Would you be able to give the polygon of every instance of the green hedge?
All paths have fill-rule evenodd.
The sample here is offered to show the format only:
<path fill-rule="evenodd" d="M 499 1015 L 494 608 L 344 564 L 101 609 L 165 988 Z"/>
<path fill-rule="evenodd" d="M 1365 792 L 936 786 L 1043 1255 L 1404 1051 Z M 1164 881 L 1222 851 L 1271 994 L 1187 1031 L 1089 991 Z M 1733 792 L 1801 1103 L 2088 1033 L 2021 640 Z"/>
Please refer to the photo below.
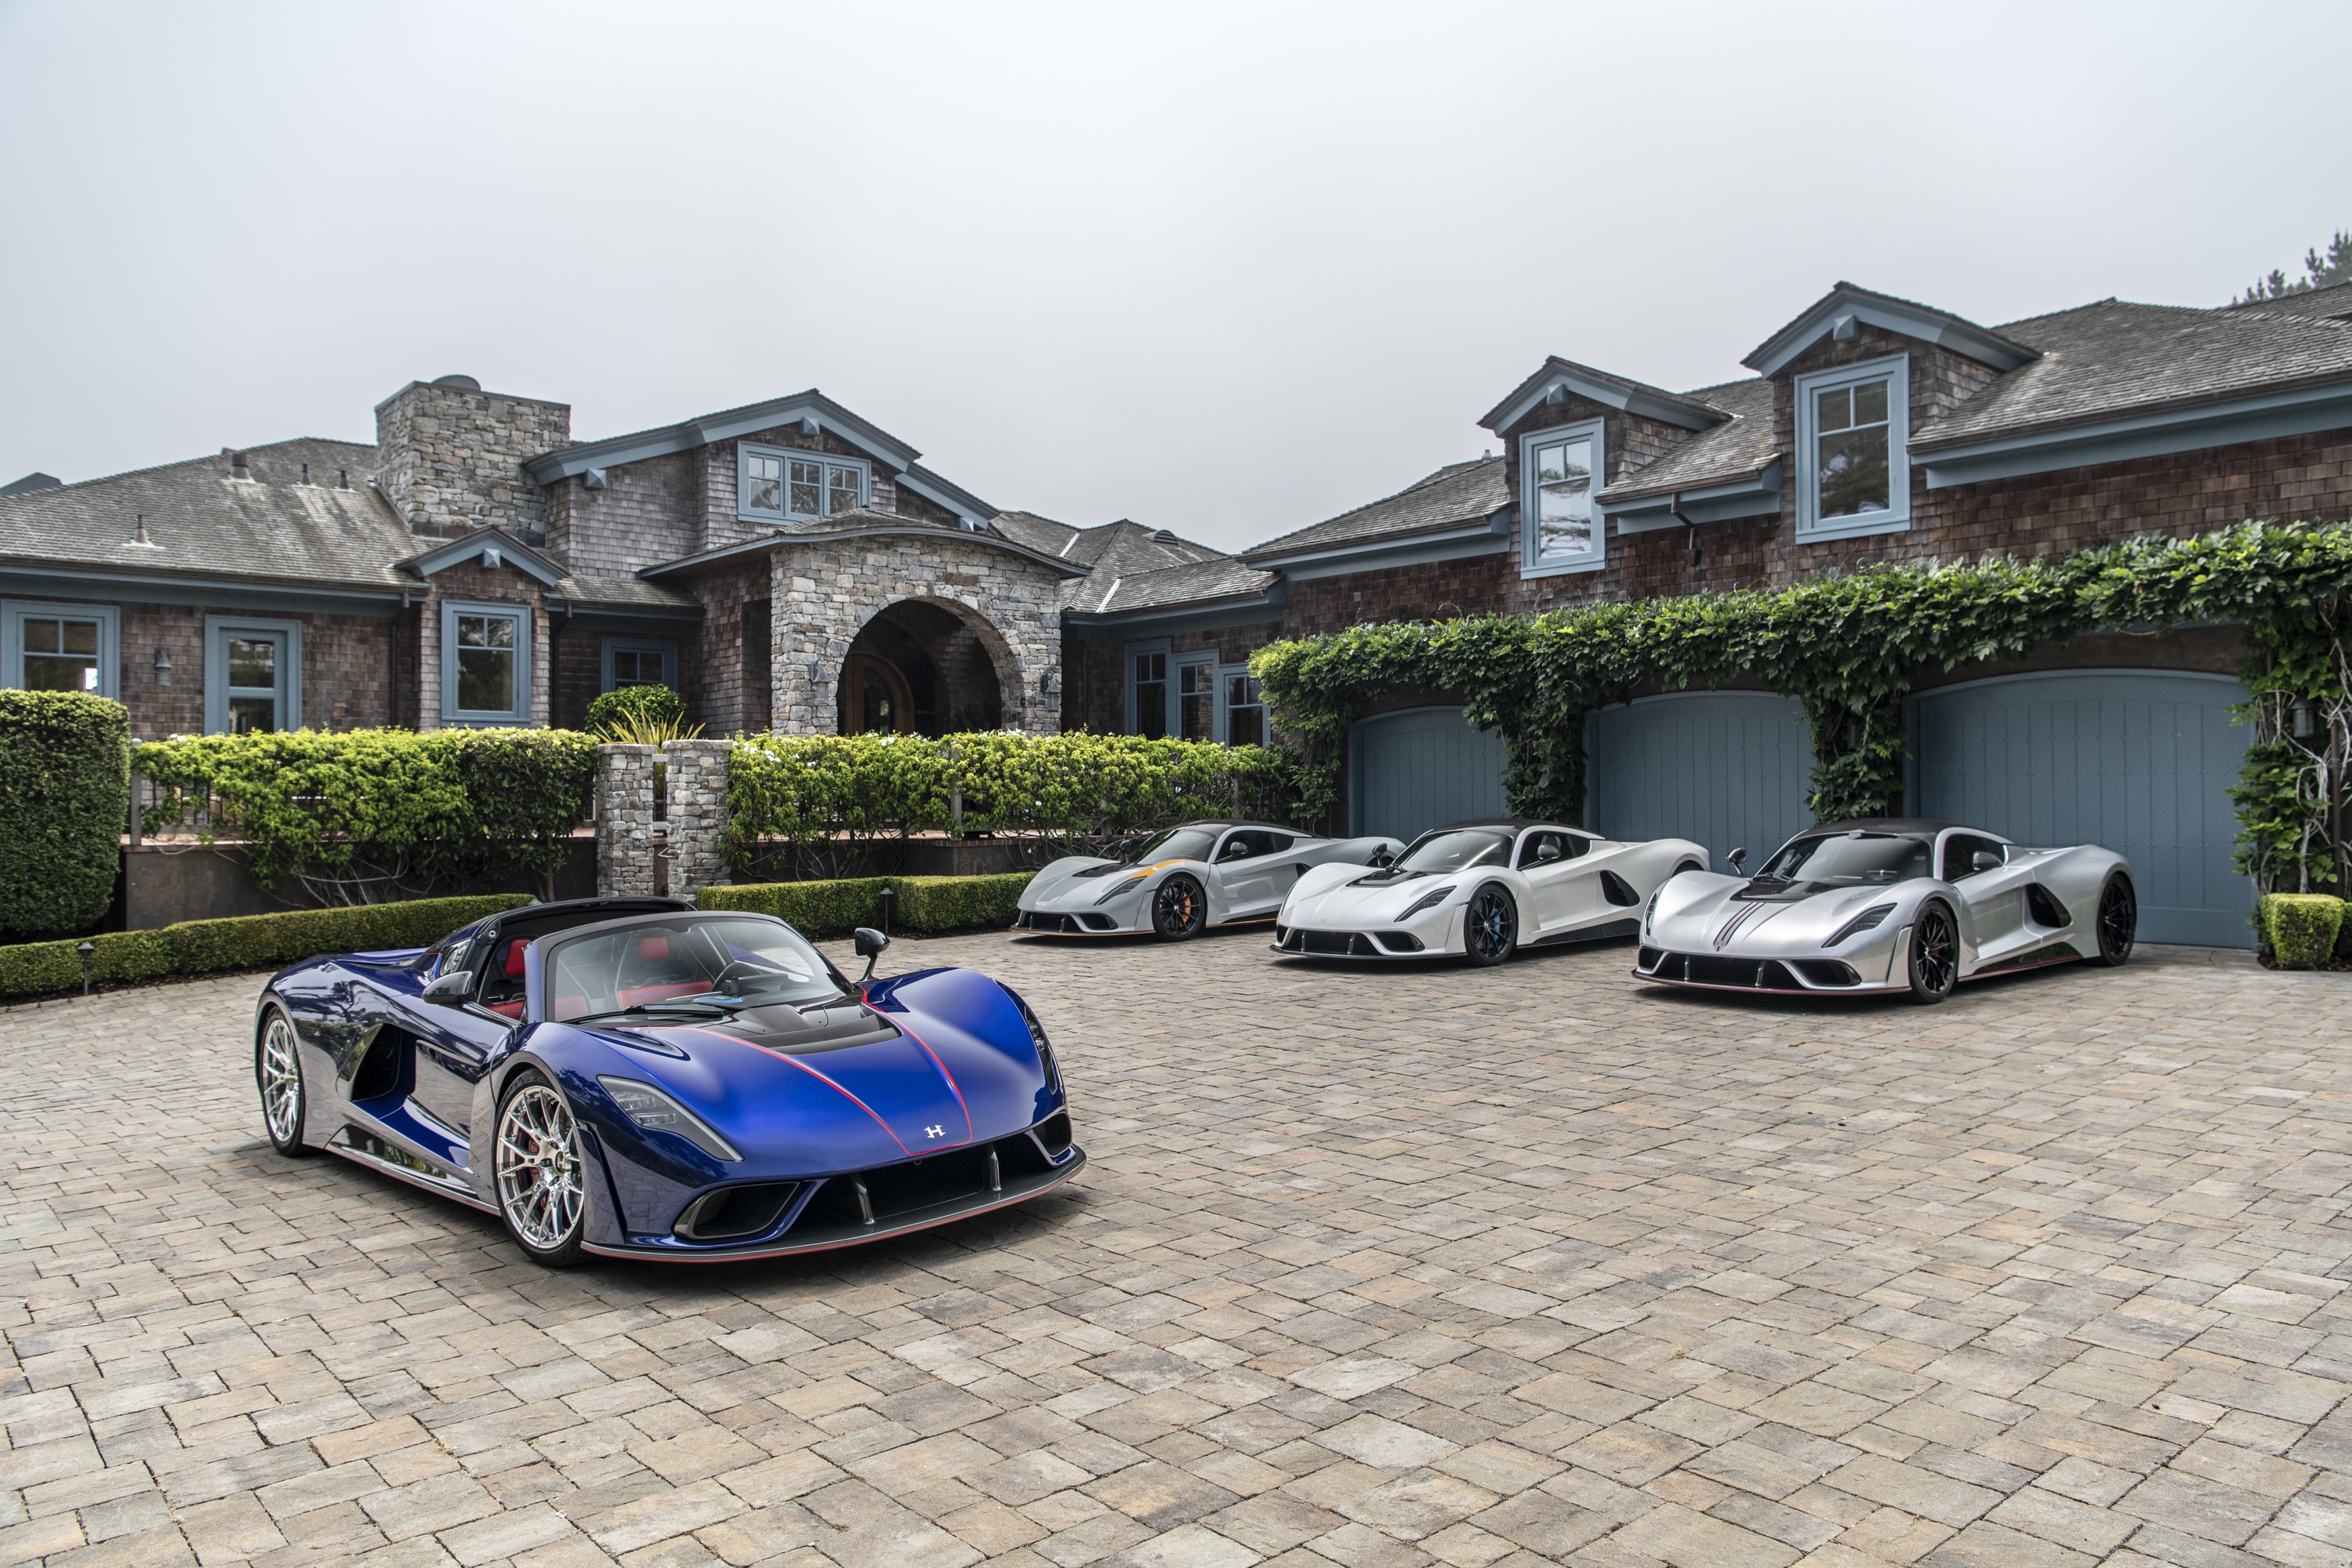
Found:
<path fill-rule="evenodd" d="M 163 793 L 144 819 L 148 833 L 163 834 L 196 818 L 201 841 L 234 837 L 247 843 L 252 878 L 263 889 L 297 877 L 323 902 L 383 903 L 384 890 L 422 891 L 434 886 L 536 876 L 551 898 L 549 879 L 570 854 L 569 836 L 587 816 L 596 756 L 594 737 L 566 731 L 449 729 L 425 733 L 381 729 L 186 737 L 137 747 L 134 763 Z"/>
<path fill-rule="evenodd" d="M 107 914 L 120 869 L 120 839 L 127 820 L 129 795 L 127 710 L 119 702 L 78 692 L 0 689 L 0 934 L 28 936 L 86 929 Z"/>
<path fill-rule="evenodd" d="M 2281 969 L 2310 970 L 2327 966 L 2334 959 L 2346 912 L 2346 901 L 2326 894 L 2269 894 L 2260 899 L 2257 917 L 2271 954 Z"/>
<path fill-rule="evenodd" d="M 93 937 L 89 975 L 95 984 L 121 984 L 172 975 L 190 975 L 284 965 L 323 953 L 424 947 L 472 921 L 529 901 L 527 895 L 513 894 L 440 899 L 184 922 L 152 931 L 105 933 Z M 75 941 L 60 941 L 0 947 L 0 996 L 30 996 L 79 990 L 83 977 Z"/>
<path fill-rule="evenodd" d="M 887 886 L 898 890 L 893 929 L 929 934 L 1010 924 L 1016 912 L 1019 895 L 1031 878 L 1030 872 L 964 877 L 896 877 L 707 887 L 698 893 L 698 907 L 708 910 L 741 910 L 778 916 L 810 936 L 831 937 L 845 934 L 857 927 L 881 924 L 881 891 Z"/>
<path fill-rule="evenodd" d="M 803 869 L 823 869 L 820 859 L 871 839 L 936 831 L 985 833 L 1038 841 L 1056 849 L 1127 835 L 1188 817 L 1234 815 L 1289 820 L 1291 764 L 1286 755 L 1265 748 L 1078 732 L 1041 736 L 989 731 L 945 736 L 753 737 L 737 742 L 730 759 L 726 858 L 737 877 L 756 876 L 760 853 L 777 843 L 800 853 Z"/>

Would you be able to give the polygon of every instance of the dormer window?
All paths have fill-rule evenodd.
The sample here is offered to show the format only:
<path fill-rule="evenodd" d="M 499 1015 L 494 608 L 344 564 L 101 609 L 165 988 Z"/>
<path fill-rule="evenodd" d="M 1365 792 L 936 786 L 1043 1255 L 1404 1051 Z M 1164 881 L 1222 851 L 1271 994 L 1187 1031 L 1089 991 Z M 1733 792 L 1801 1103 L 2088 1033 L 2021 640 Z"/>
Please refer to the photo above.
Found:
<path fill-rule="evenodd" d="M 792 449 L 739 444 L 739 514 L 742 519 L 782 522 L 831 516 L 865 504 L 870 494 L 870 468 L 865 461 Z"/>
<path fill-rule="evenodd" d="M 1798 458 L 1798 537 L 1831 538 L 1902 531 L 1909 520 L 1909 467 L 1907 458 L 1907 356 L 1897 356 L 1799 376 L 1795 384 Z"/>
<path fill-rule="evenodd" d="M 1605 563 L 1601 521 L 1592 499 L 1604 481 L 1603 423 L 1597 420 L 1531 433 L 1521 437 L 1519 477 L 1523 577 L 1596 569 Z"/>

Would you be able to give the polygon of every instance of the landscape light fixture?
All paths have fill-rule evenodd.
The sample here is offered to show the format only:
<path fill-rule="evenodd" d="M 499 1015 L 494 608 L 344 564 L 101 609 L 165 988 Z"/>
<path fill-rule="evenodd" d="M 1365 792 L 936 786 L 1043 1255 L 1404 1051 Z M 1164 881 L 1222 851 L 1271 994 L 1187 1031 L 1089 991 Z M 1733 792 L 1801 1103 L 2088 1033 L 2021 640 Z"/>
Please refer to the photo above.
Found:
<path fill-rule="evenodd" d="M 78 943 L 75 949 L 80 962 L 83 994 L 87 997 L 90 993 L 89 962 L 95 951 L 95 942 L 86 939 Z"/>
<path fill-rule="evenodd" d="M 2315 734 L 2317 727 L 2317 717 L 2315 706 L 2308 698 L 2297 698 L 2291 705 L 2291 732 L 2297 740 L 2308 740 Z"/>

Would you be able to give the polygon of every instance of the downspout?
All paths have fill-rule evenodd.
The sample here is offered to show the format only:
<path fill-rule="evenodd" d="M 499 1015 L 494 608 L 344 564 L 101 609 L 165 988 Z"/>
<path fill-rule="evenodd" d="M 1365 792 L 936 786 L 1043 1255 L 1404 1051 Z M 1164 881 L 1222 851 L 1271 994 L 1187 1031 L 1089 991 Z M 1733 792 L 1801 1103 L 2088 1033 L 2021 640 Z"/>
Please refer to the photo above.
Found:
<path fill-rule="evenodd" d="M 1688 560 L 1695 583 L 1699 578 L 1702 563 L 1702 552 L 1696 524 L 1681 510 L 1679 492 L 1670 492 L 1667 509 L 1669 516 L 1685 527 L 1688 544 Z"/>

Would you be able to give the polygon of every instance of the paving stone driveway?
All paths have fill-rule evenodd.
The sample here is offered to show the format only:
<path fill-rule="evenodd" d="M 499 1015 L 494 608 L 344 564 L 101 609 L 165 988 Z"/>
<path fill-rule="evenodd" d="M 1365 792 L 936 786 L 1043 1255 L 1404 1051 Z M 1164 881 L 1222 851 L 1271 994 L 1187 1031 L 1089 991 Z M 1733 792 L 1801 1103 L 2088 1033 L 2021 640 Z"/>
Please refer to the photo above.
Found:
<path fill-rule="evenodd" d="M 1021 985 L 1055 1032 L 1093 1166 L 1073 1187 L 1016 1213 L 854 1253 L 700 1271 L 603 1263 L 556 1275 L 522 1264 L 492 1222 L 331 1158 L 281 1161 L 262 1142 L 249 1079 L 249 976 L 0 1012 L 8 1181 L 0 1300 L 7 1345 L 0 1561 L 283 1563 L 959 1564 L 1494 1564 L 2352 1563 L 2347 1192 L 2352 984 L 2159 949 L 2121 973 L 2065 970 L 1968 988 L 1947 1006 L 1739 1005 L 1637 988 L 1623 945 L 1525 958 L 1498 972 L 1282 968 L 1243 932 L 1175 949 L 972 938 L 895 948 L 893 961 L 974 963 Z"/>

